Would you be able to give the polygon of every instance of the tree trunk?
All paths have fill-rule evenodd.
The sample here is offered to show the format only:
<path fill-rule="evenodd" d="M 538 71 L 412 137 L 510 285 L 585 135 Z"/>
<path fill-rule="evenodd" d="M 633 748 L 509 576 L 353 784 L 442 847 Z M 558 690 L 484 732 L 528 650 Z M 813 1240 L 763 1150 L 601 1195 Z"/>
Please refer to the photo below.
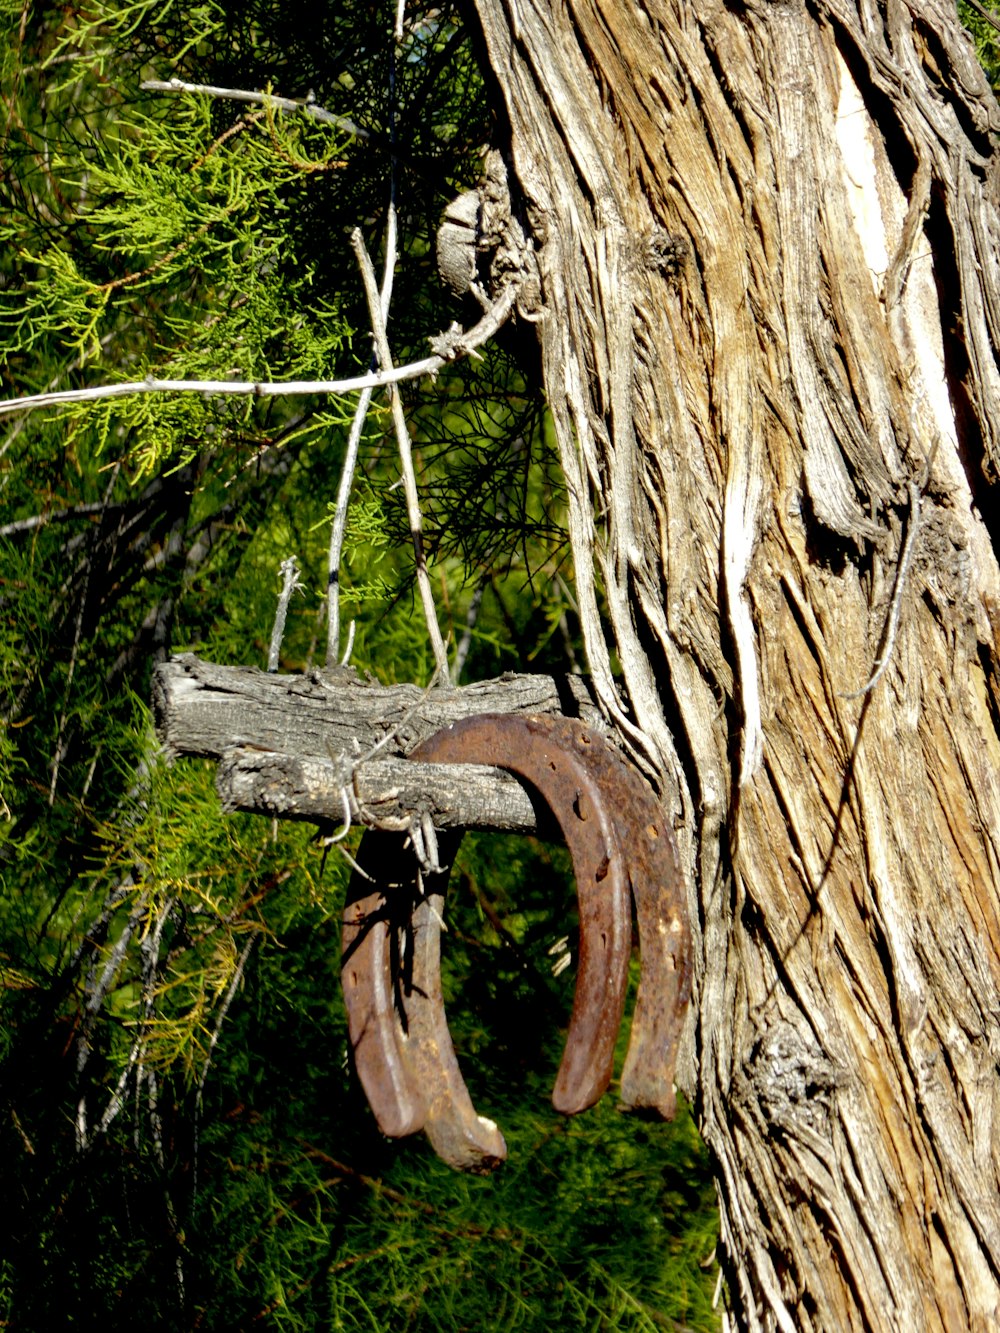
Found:
<path fill-rule="evenodd" d="M 684 844 L 698 977 L 683 1083 L 717 1163 L 724 1259 L 738 1321 L 748 1329 L 977 1329 L 1000 1325 L 1000 848 L 997 509 L 998 369 L 996 105 L 948 0 L 698 0 L 475 0 L 509 124 L 511 183 L 539 263 L 543 370 L 569 488 L 571 531 L 589 661 L 601 706 L 671 806 Z"/>

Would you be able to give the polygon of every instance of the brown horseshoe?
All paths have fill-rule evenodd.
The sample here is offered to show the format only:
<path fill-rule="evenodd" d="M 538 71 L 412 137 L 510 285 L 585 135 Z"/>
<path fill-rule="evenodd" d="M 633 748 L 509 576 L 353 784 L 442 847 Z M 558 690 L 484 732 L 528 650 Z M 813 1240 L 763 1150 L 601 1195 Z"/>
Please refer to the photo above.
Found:
<path fill-rule="evenodd" d="M 476 1113 L 458 1066 L 445 1017 L 440 976 L 440 928 L 444 887 L 462 834 L 438 837 L 441 872 L 419 878 L 415 859 L 402 834 L 369 831 L 362 839 L 348 891 L 343 920 L 342 982 L 355 1067 L 381 1131 L 389 1137 L 402 1137 L 423 1129 L 439 1157 L 457 1170 L 489 1174 L 507 1157 L 506 1143 L 495 1124 Z"/>
<path fill-rule="evenodd" d="M 621 1078 L 620 1099 L 624 1110 L 654 1109 L 665 1119 L 673 1119 L 676 1109 L 674 1083 L 677 1049 L 691 992 L 691 947 L 685 890 L 676 841 L 649 786 L 634 767 L 592 733 L 580 727 L 575 741 L 587 750 L 588 758 L 613 813 L 632 891 L 638 929 L 641 970 L 628 1047 Z"/>
<path fill-rule="evenodd" d="M 426 1107 L 401 1048 L 396 1010 L 393 954 L 397 951 L 401 922 L 391 916 L 392 909 L 410 911 L 412 906 L 412 887 L 399 882 L 399 869 L 411 866 L 413 856 L 403 848 L 404 836 L 390 833 L 367 834 L 362 838 L 356 860 L 358 868 L 351 876 L 343 917 L 341 977 L 355 1066 L 367 1098 L 382 1132 L 391 1138 L 413 1134 L 425 1126 Z"/>
<path fill-rule="evenodd" d="M 383 1133 L 398 1137 L 423 1128 L 439 1156 L 461 1170 L 490 1171 L 506 1157 L 506 1145 L 494 1123 L 476 1114 L 460 1071 L 447 1025 L 440 982 L 440 925 L 443 896 L 435 891 L 448 872 L 425 883 L 421 898 L 412 857 L 403 853 L 399 835 L 367 833 L 359 847 L 358 864 L 379 886 L 354 873 L 344 917 L 344 991 L 356 1068 Z M 580 958 L 573 1010 L 564 1054 L 552 1099 L 557 1110 L 570 1115 L 592 1105 L 605 1092 L 613 1070 L 614 1046 L 623 1015 L 631 939 L 628 885 L 613 818 L 591 767 L 591 754 L 572 745 L 585 728 L 560 720 L 488 715 L 463 721 L 417 745 L 410 757 L 426 762 L 493 762 L 530 780 L 550 804 L 572 854 L 580 913 Z M 392 943 L 412 909 L 412 934 L 406 979 L 393 978 Z M 461 836 L 439 839 L 439 859 L 449 866 Z M 397 900 L 396 920 L 390 919 L 390 895 Z"/>
<path fill-rule="evenodd" d="M 627 807 L 632 824 L 623 836 L 634 835 L 634 839 L 626 842 L 639 936 L 640 978 L 627 1053 L 621 1076 L 620 1098 L 623 1109 L 655 1109 L 666 1119 L 673 1119 L 676 1109 L 674 1082 L 679 1043 L 691 994 L 692 976 L 692 953 L 685 889 L 676 840 L 639 772 L 628 768 L 628 780 L 635 794 Z"/>
<path fill-rule="evenodd" d="M 533 785 L 551 809 L 571 854 L 576 881 L 580 924 L 577 981 L 565 1048 L 552 1097 L 553 1107 L 564 1114 L 575 1114 L 594 1104 L 605 1092 L 612 1076 L 615 1045 L 624 1010 L 631 942 L 631 920 L 626 869 L 620 852 L 611 806 L 590 762 L 590 754 L 575 742 L 586 727 L 566 719 L 509 714 L 487 714 L 463 719 L 418 745 L 409 757 L 425 762 L 464 762 L 495 765 L 510 770 Z M 421 988 L 428 991 L 434 986 L 430 978 L 420 977 Z"/>
<path fill-rule="evenodd" d="M 443 890 L 461 838 L 460 834 L 437 839 L 442 874 L 427 877 L 412 917 L 412 955 L 410 973 L 401 998 L 406 1024 L 405 1036 L 397 1026 L 404 1059 L 414 1077 L 414 1086 L 423 1098 L 426 1110 L 423 1129 L 438 1157 L 456 1169 L 488 1175 L 507 1158 L 506 1141 L 494 1122 L 477 1114 L 458 1065 L 447 1022 L 441 989 L 440 940 L 444 902 Z"/>
<path fill-rule="evenodd" d="M 621 1077 L 620 1099 L 625 1110 L 651 1109 L 670 1120 L 676 1112 L 674 1081 L 678 1044 L 691 992 L 691 947 L 684 885 L 675 838 L 648 784 L 631 764 L 585 725 L 562 718 L 515 715 L 484 715 L 457 724 L 424 744 L 434 747 L 434 754 L 419 746 L 412 757 L 428 761 L 460 758 L 453 741 L 445 747 L 437 745 L 441 737 L 458 738 L 461 757 L 473 762 L 471 751 L 466 753 L 465 738 L 475 735 L 479 762 L 491 762 L 532 779 L 527 767 L 508 761 L 503 755 L 526 753 L 527 731 L 536 745 L 540 737 L 564 753 L 575 753 L 604 796 L 597 804 L 611 816 L 635 905 L 639 938 L 641 971 L 627 1054 Z M 581 1055 L 593 1041 L 591 1033 L 571 1027 L 566 1054 L 574 1041 Z M 573 849 L 571 830 L 560 820 L 568 845 Z M 555 812 L 557 808 L 551 794 L 536 782 Z M 585 947 L 583 917 L 581 913 L 581 955 Z M 558 1110 L 572 1110 L 553 1098 Z"/>
<path fill-rule="evenodd" d="M 674 1113 L 673 1078 L 677 1041 L 690 991 L 690 943 L 675 841 L 642 777 L 586 726 L 563 718 L 485 715 L 455 724 L 416 747 L 410 757 L 427 762 L 480 762 L 506 767 L 531 781 L 553 809 L 573 856 L 580 903 L 580 966 L 569 1035 L 552 1103 L 565 1114 L 581 1110 L 598 1099 L 610 1080 L 614 1043 L 621 1020 L 631 936 L 626 881 L 636 901 L 643 971 L 621 1087 L 625 1108 L 652 1107 L 668 1118 Z M 507 1154 L 503 1139 L 492 1122 L 477 1116 L 458 1068 L 441 998 L 439 940 L 443 885 L 461 834 L 439 840 L 443 874 L 425 882 L 421 899 L 414 870 L 398 871 L 413 864 L 398 835 L 368 833 L 362 841 L 358 861 L 379 887 L 355 874 L 344 917 L 344 990 L 357 1069 L 383 1133 L 399 1136 L 424 1128 L 440 1157 L 459 1169 L 489 1171 Z M 408 911 L 413 911 L 410 955 L 402 985 L 391 955 Z M 389 921 L 390 895 L 396 902 L 396 921 Z"/>

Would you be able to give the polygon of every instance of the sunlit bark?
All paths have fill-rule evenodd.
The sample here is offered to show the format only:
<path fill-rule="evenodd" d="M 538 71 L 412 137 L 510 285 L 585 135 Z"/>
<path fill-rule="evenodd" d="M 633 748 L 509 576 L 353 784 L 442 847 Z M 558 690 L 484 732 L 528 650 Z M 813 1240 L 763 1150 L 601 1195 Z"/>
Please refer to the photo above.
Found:
<path fill-rule="evenodd" d="M 659 782 L 685 842 L 698 979 L 684 1083 L 718 1164 L 723 1247 L 736 1313 L 745 1328 L 988 1328 L 1000 1324 L 1000 789 L 996 477 L 1000 451 L 997 176 L 993 140 L 1000 114 L 946 0 L 827 0 L 737 4 L 678 0 L 476 0 L 489 56 L 509 120 L 512 185 L 537 254 L 545 316 L 539 324 L 546 384 L 569 487 L 577 582 L 591 668 L 604 710 Z"/>

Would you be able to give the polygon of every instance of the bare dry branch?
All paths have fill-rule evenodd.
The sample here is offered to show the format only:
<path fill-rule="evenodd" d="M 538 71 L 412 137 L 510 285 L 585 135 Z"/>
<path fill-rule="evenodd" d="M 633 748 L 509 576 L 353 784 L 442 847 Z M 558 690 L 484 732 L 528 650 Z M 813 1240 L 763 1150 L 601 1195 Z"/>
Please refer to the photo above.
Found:
<path fill-rule="evenodd" d="M 418 588 L 437 669 L 438 680 L 448 683 L 449 675 L 447 653 L 438 622 L 422 540 L 422 524 L 410 441 L 398 389 L 391 387 L 390 402 L 398 446 L 414 555 Z M 378 357 L 384 371 L 390 370 L 392 365 L 381 302 L 372 265 L 359 228 L 352 233 L 352 245 L 357 256 L 366 293 Z"/>
<path fill-rule="evenodd" d="M 354 137 L 366 139 L 371 137 L 369 132 L 348 117 L 337 115 L 315 104 L 311 97 L 295 99 L 277 96 L 268 91 L 253 91 L 191 83 L 173 78 L 167 81 L 149 80 L 140 83 L 141 90 L 161 92 L 185 92 L 206 95 L 219 99 L 264 105 L 269 108 L 290 112 L 300 112 L 319 122 L 330 126 Z"/>
<path fill-rule="evenodd" d="M 218 396 L 267 397 L 313 395 L 340 395 L 397 384 L 403 381 L 436 374 L 447 363 L 467 356 L 494 335 L 509 315 L 517 295 L 517 285 L 512 284 L 503 290 L 495 302 L 471 330 L 463 331 L 456 327 L 429 340 L 436 350 L 434 355 L 400 367 L 337 380 L 296 381 L 192 380 L 161 380 L 150 376 L 143 380 L 71 390 L 49 392 L 0 401 L 0 418 L 47 407 L 61 406 L 146 393 L 195 393 Z"/>

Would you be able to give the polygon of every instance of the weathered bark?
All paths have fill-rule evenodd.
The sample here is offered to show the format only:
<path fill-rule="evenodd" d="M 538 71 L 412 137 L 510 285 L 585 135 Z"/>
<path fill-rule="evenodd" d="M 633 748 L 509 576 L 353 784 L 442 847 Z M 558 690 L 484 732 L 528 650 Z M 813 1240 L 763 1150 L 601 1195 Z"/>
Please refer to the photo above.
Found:
<path fill-rule="evenodd" d="M 359 757 L 377 744 L 385 756 L 404 756 L 419 740 L 462 717 L 489 712 L 519 712 L 576 716 L 602 732 L 608 726 L 591 697 L 588 680 L 581 676 L 509 675 L 459 688 L 424 690 L 408 684 L 387 687 L 359 677 L 353 668 L 311 672 L 307 676 L 272 674 L 255 668 L 221 666 L 184 653 L 155 668 L 152 695 L 157 730 L 168 755 L 188 754 L 216 758 L 237 746 L 245 745 L 298 757 L 324 760 Z"/>
<path fill-rule="evenodd" d="M 496 768 L 470 764 L 453 765 L 392 759 L 363 762 L 309 759 L 247 748 L 235 748 L 224 755 L 217 769 L 216 787 L 225 810 L 321 824 L 344 821 L 389 831 L 406 831 L 414 820 L 428 818 L 436 829 L 481 829 L 528 834 L 540 832 L 531 798 L 516 779 Z"/>
<path fill-rule="evenodd" d="M 579 717 L 601 733 L 608 729 L 582 677 L 509 676 L 464 687 L 423 691 L 412 685 L 388 687 L 360 679 L 352 669 L 313 673 L 306 677 L 271 674 L 252 668 L 220 666 L 183 654 L 155 668 L 153 698 L 158 732 L 167 752 L 221 759 L 216 783 L 225 808 L 284 818 L 341 823 L 346 798 L 352 821 L 389 830 L 405 830 L 413 818 L 429 817 L 437 828 L 481 828 L 523 833 L 539 831 L 536 803 L 515 779 L 499 770 L 470 765 L 417 764 L 400 759 L 417 743 L 458 719 L 482 713 L 518 712 Z"/>
<path fill-rule="evenodd" d="M 699 976 L 685 1083 L 718 1166 L 724 1255 L 737 1317 L 745 1328 L 965 1329 L 1000 1325 L 1000 741 L 1000 575 L 994 550 L 1000 416 L 996 106 L 947 0 L 746 0 L 475 0 L 509 124 L 512 198 L 520 200 L 540 272 L 544 377 L 569 487 L 571 530 L 589 660 L 601 706 L 682 818 Z M 622 675 L 615 680 L 598 610 L 600 586 Z"/>

